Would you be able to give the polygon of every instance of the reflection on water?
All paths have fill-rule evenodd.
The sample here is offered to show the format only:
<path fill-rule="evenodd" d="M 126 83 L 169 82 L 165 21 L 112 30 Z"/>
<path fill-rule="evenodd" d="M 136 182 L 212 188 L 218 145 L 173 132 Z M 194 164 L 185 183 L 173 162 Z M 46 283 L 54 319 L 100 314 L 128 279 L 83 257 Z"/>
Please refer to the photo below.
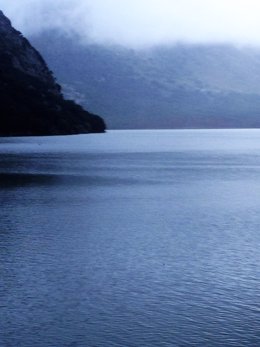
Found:
<path fill-rule="evenodd" d="M 0 297 L 1 313 L 0 346 L 7 346 L 228 346 L 259 346 L 260 306 L 259 276 L 260 174 L 260 130 L 222 131 L 116 131 L 101 135 L 61 137 L 0 139 L 0 221 L 0 264 L 1 278 Z"/>

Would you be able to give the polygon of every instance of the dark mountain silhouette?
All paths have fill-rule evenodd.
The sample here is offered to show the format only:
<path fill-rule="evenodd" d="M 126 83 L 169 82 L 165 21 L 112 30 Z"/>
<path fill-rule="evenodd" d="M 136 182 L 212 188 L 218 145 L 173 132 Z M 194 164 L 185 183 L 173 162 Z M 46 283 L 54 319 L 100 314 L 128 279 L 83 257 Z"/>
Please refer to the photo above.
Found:
<path fill-rule="evenodd" d="M 65 92 L 65 97 L 73 97 L 91 111 L 103 114 L 110 128 L 231 128 L 260 127 L 260 52 L 252 48 L 241 48 L 225 45 L 184 45 L 166 46 L 140 50 L 134 50 L 123 48 L 90 44 L 83 44 L 71 37 L 65 37 L 57 32 L 45 32 L 37 37 L 32 37 L 33 42 L 42 53 L 61 82 Z"/>
<path fill-rule="evenodd" d="M 45 62 L 37 50 L 33 48 L 27 39 L 19 32 L 13 28 L 8 18 L 0 11 L 0 135 L 39 135 L 62 134 L 69 134 L 95 132 L 102 132 L 106 129 L 103 119 L 98 116 L 89 113 L 73 101 L 64 99 L 61 93 L 61 88 L 56 82 L 51 72 L 48 68 Z"/>

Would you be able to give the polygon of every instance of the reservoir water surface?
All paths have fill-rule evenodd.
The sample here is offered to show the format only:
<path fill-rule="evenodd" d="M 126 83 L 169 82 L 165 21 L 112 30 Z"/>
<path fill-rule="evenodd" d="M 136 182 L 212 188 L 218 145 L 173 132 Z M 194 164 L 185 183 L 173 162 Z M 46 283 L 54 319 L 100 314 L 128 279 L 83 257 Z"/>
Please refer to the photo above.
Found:
<path fill-rule="evenodd" d="M 108 347 L 175 347 L 197 346 L 201 347 L 260 346 L 260 130 L 165 130 L 161 131 L 110 131 L 105 134 L 58 137 L 2 138 L 0 142 L 0 311 L 0 346 L 21 347 L 69 346 Z"/>

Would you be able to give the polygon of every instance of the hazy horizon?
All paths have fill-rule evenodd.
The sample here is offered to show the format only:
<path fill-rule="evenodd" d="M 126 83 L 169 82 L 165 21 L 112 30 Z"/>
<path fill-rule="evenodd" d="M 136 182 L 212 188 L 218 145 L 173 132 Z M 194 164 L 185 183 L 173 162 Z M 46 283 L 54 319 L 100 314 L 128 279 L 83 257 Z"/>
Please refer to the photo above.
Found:
<path fill-rule="evenodd" d="M 14 26 L 28 36 L 34 35 L 50 29 L 57 29 L 67 34 L 75 34 L 83 41 L 105 44 L 117 44 L 128 47 L 136 47 L 151 46 L 161 44 L 186 43 L 201 44 L 210 43 L 260 46 L 260 2 L 253 0 L 229 0 L 228 4 L 224 1 L 212 2 L 205 0 L 184 0 L 180 3 L 175 0 L 120 0 L 96 0 L 92 2 L 88 0 L 58 0 L 54 2 L 49 0 L 20 0 L 20 2 L 0 0 L 0 8 L 11 20 Z"/>

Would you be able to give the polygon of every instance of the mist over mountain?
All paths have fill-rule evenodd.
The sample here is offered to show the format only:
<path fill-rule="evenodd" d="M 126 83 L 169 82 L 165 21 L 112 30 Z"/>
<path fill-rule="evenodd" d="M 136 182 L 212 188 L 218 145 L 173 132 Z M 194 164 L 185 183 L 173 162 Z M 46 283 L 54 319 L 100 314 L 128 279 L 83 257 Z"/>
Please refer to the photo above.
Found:
<path fill-rule="evenodd" d="M 0 0 L 0 7 L 12 20 L 16 27 L 28 36 L 50 30 L 59 30 L 64 34 L 77 35 L 81 41 L 89 41 L 100 44 L 114 44 L 132 48 L 182 42 L 187 43 L 227 43 L 260 45 L 260 23 L 259 19 L 260 5 L 259 0 L 220 0 L 216 1 L 202 0 L 97 0 L 24 0 L 14 1 Z"/>
<path fill-rule="evenodd" d="M 100 132 L 104 131 L 105 127 L 104 121 L 98 116 L 91 114 L 78 105 L 73 100 L 69 101 L 64 99 L 61 93 L 61 86 L 56 81 L 44 60 L 39 53 L 20 32 L 13 28 L 9 19 L 0 11 L 0 135 L 38 135 L 69 134 L 95 132 Z"/>
<path fill-rule="evenodd" d="M 134 49 L 111 45 L 83 44 L 73 36 L 66 36 L 57 31 L 46 31 L 31 37 L 32 42 L 40 51 L 62 84 L 65 96 L 69 98 L 74 98 L 92 112 L 104 115 L 110 128 L 227 128 L 260 127 L 260 51 L 256 48 L 245 47 L 241 48 L 226 44 L 186 44 L 162 45 L 144 49 Z"/>

